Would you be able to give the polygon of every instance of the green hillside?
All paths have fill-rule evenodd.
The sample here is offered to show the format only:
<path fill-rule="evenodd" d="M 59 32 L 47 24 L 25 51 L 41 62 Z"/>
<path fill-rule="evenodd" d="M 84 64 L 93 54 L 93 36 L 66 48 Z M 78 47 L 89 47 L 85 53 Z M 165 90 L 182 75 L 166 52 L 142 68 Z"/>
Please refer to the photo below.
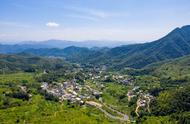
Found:
<path fill-rule="evenodd" d="M 139 123 L 165 123 L 188 124 L 190 121 L 189 111 L 190 105 L 189 107 L 190 97 L 190 86 L 189 88 L 190 80 L 190 56 L 186 56 L 182 57 L 152 64 L 142 69 L 124 69 L 123 73 L 127 74 L 132 75 L 136 78 L 136 85 L 140 86 L 142 90 L 143 90 L 149 93 L 154 96 L 154 101 L 153 99 L 150 105 L 150 113 L 147 113 L 145 110 L 141 111 L 141 116 L 137 119 Z"/>
<path fill-rule="evenodd" d="M 23 71 L 30 72 L 34 72 L 40 70 L 45 70 L 43 69 L 50 70 L 54 69 L 64 66 L 68 66 L 69 64 L 65 62 L 65 61 L 61 59 L 49 58 L 38 57 L 27 54 L 25 55 L 10 55 L 0 54 L 0 73 L 6 72 Z"/>
<path fill-rule="evenodd" d="M 2 123 L 47 123 L 47 121 L 51 123 L 103 123 L 128 123 L 133 122 L 145 124 L 149 123 L 168 124 L 166 123 L 177 124 L 190 124 L 190 86 L 190 69 L 189 40 L 189 26 L 177 28 L 165 37 L 157 41 L 149 43 L 123 46 L 110 49 L 94 49 L 74 47 L 70 47 L 63 49 L 30 49 L 18 54 L 11 55 L 3 54 L 0 55 L 0 115 L 0 119 Z"/>
<path fill-rule="evenodd" d="M 190 54 L 190 26 L 185 26 L 181 28 L 177 28 L 164 37 L 156 41 L 151 42 L 147 43 L 130 45 L 123 46 L 107 49 L 101 49 L 97 50 L 79 47 L 70 47 L 63 49 L 32 49 L 26 50 L 24 51 L 33 54 L 44 56 L 58 56 L 63 57 L 69 61 L 84 64 L 89 63 L 95 65 L 105 65 L 112 68 L 120 69 L 124 67 L 141 68 L 152 63 L 153 63 L 169 59 L 181 57 Z"/>
<path fill-rule="evenodd" d="M 102 92 L 102 101 L 95 98 L 89 98 L 95 102 L 102 102 L 112 107 L 113 111 L 107 107 L 103 107 L 101 108 L 109 112 L 114 116 L 118 117 L 116 110 L 127 114 L 131 121 L 135 121 L 138 123 L 164 123 L 182 123 L 187 124 L 190 122 L 189 118 L 190 118 L 189 114 L 190 90 L 189 86 L 190 80 L 189 70 L 190 68 L 190 56 L 186 56 L 149 65 L 144 68 L 140 69 L 124 68 L 119 71 L 115 70 L 109 71 L 104 71 L 100 73 L 92 67 L 86 66 L 81 67 L 75 66 L 69 66 L 69 68 L 64 66 L 65 61 L 58 59 L 37 57 L 29 55 L 1 55 L 1 62 L 9 63 L 9 71 L 5 73 L 0 74 L 0 106 L 1 122 L 16 123 L 47 123 L 47 121 L 53 123 L 62 123 L 63 121 L 66 123 L 86 123 L 87 120 L 90 123 L 120 123 L 120 121 L 116 119 L 111 119 L 98 109 L 94 107 L 86 105 L 82 105 L 65 100 L 59 103 L 57 97 L 50 95 L 46 92 L 43 92 L 40 88 L 43 82 L 47 82 L 51 87 L 58 86 L 65 81 L 72 82 L 74 78 L 81 88 L 85 88 L 80 92 L 87 94 L 89 93 L 85 91 L 87 85 L 95 90 Z M 142 99 L 145 99 L 147 105 L 138 109 L 138 115 L 136 114 L 137 102 Z M 130 101 L 127 94 L 132 91 L 134 93 L 135 97 Z M 31 65 L 35 67 L 35 71 L 26 71 L 24 67 L 31 67 Z M 122 84 L 120 78 L 127 79 L 128 83 Z M 149 103 L 144 97 L 148 94 L 151 95 Z M 49 69 L 48 73 L 42 73 L 44 68 Z M 27 91 L 23 91 L 22 87 L 27 87 Z M 13 68 L 15 64 L 17 68 Z M 105 80 L 105 76 L 109 77 Z M 137 91 L 132 89 L 137 88 Z"/>
<path fill-rule="evenodd" d="M 118 68 L 122 68 L 126 66 L 136 68 L 141 68 L 147 65 L 155 62 L 162 61 L 168 59 L 177 58 L 186 55 L 190 54 L 190 26 L 185 26 L 181 28 L 177 28 L 170 33 L 164 37 L 156 41 L 148 43 L 142 44 L 138 44 L 123 46 L 114 48 L 104 54 L 100 56 L 100 58 L 97 57 L 96 62 L 100 62 L 112 65 Z"/>

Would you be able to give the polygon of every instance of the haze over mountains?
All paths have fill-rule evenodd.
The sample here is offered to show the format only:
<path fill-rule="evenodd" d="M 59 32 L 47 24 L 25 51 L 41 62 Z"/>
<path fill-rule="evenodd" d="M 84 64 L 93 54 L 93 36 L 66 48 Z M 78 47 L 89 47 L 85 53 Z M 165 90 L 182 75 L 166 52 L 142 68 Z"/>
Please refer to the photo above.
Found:
<path fill-rule="evenodd" d="M 172 31 L 164 37 L 158 40 L 151 42 L 147 43 L 127 45 L 119 46 L 112 48 L 100 48 L 106 46 L 114 46 L 114 44 L 105 44 L 105 42 L 76 42 L 66 41 L 62 42 L 62 41 L 51 40 L 39 43 L 33 43 L 27 44 L 23 43 L 18 45 L 0 45 L 0 53 L 15 53 L 24 52 L 36 55 L 45 56 L 52 56 L 63 57 L 69 61 L 83 63 L 88 63 L 100 65 L 104 65 L 111 66 L 117 68 L 130 67 L 137 68 L 141 68 L 152 63 L 162 61 L 168 59 L 177 58 L 186 55 L 190 54 L 190 26 L 188 25 L 181 28 L 177 28 Z M 89 48 L 94 46 L 101 47 L 99 48 Z"/>
<path fill-rule="evenodd" d="M 82 0 L 0 0 L 0 124 L 80 124 L 126 124 L 130 123 L 143 124 L 190 124 L 190 0 Z"/>
<path fill-rule="evenodd" d="M 97 40 L 80 41 L 72 41 L 62 40 L 50 39 L 52 40 L 40 41 L 30 41 L 14 42 L 16 43 L 12 42 L 0 42 L 1 46 L 4 45 L 11 45 L 22 48 L 22 47 L 25 48 L 26 46 L 27 50 L 29 48 L 61 48 L 61 49 L 72 46 L 81 47 L 85 47 L 89 48 L 96 47 L 108 47 L 110 48 L 122 45 L 126 45 L 131 43 L 133 42 L 121 41 L 109 41 L 103 40 L 105 41 Z"/>

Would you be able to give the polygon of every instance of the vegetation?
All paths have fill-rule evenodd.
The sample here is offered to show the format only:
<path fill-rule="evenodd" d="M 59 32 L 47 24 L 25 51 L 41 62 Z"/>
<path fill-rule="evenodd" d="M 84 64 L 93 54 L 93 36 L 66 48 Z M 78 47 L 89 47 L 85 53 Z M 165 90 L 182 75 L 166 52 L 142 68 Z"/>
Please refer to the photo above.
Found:
<path fill-rule="evenodd" d="M 6 73 L 19 71 L 30 72 L 36 72 L 44 70 L 53 70 L 69 66 L 70 65 L 63 60 L 64 59 L 47 58 L 38 57 L 27 54 L 13 55 L 8 55 L 0 54 L 0 72 L 1 74 Z"/>
<path fill-rule="evenodd" d="M 86 48 L 70 47 L 63 49 L 40 49 L 36 50 L 32 49 L 28 50 L 24 49 L 29 53 L 23 53 L 11 55 L 0 54 L 0 123 L 7 123 L 68 123 L 81 124 L 90 123 L 94 124 L 101 123 L 123 123 L 132 122 L 148 124 L 156 123 L 161 124 L 190 124 L 190 64 L 189 47 L 189 36 L 187 36 L 189 30 L 189 26 L 179 28 L 176 29 L 163 38 L 154 42 L 143 44 L 128 45 L 104 50 L 102 49 L 90 49 Z M 31 55 L 36 54 L 42 56 L 48 56 L 49 58 Z M 59 57 L 60 56 L 73 63 L 72 64 Z M 53 55 L 55 57 L 49 57 Z"/>
<path fill-rule="evenodd" d="M 56 123 L 61 123 L 63 122 L 67 124 L 74 123 L 90 123 L 94 124 L 99 123 L 116 123 L 115 121 L 109 120 L 105 118 L 104 114 L 99 111 L 99 110 L 92 107 L 86 106 L 88 107 L 81 107 L 75 104 L 69 104 L 65 101 L 64 103 L 59 103 L 57 99 L 55 99 L 52 95 L 44 94 L 40 93 L 38 90 L 40 86 L 38 82 L 34 81 L 35 79 L 34 74 L 30 73 L 20 73 L 16 74 L 11 74 L 1 75 L 0 92 L 0 112 L 1 116 L 0 117 L 1 123 Z M 20 90 L 20 86 L 24 86 L 22 85 L 27 86 L 27 92 L 24 92 Z M 29 97 L 29 94 L 33 95 L 31 96 L 33 97 Z"/>
<path fill-rule="evenodd" d="M 142 44 L 137 44 L 121 46 L 104 50 L 102 49 L 97 50 L 80 47 L 68 47 L 64 49 L 55 49 L 57 48 L 50 49 L 46 48 L 42 49 L 31 49 L 23 50 L 27 53 L 29 53 L 42 56 L 54 56 L 63 57 L 67 59 L 68 61 L 82 64 L 87 63 L 95 65 L 105 65 L 109 67 L 109 68 L 113 68 L 119 70 L 125 67 L 140 68 L 142 68 L 148 65 L 153 63 L 158 62 L 165 60 L 172 59 L 184 56 L 190 54 L 190 41 L 189 32 L 190 26 L 183 26 L 185 27 L 175 29 L 167 35 L 164 37 L 156 41 L 151 42 Z"/>
<path fill-rule="evenodd" d="M 189 76 L 189 61 L 190 57 L 189 56 L 185 56 L 185 57 L 180 58 L 150 65 L 143 69 L 139 71 L 144 72 L 150 71 L 147 73 L 137 73 L 138 77 L 137 83 L 142 87 L 145 85 L 144 90 L 147 89 L 148 92 L 155 96 L 155 99 L 152 101 L 151 106 L 151 116 L 149 116 L 143 117 L 139 120 L 145 123 L 147 123 L 153 121 L 159 121 L 163 118 L 165 122 L 172 123 L 189 123 L 189 105 L 190 99 L 189 101 L 190 94 L 189 81 L 190 83 Z M 140 78 L 147 77 L 146 74 L 151 75 L 152 79 L 147 79 L 145 80 Z M 142 82 L 145 81 L 144 83 Z"/>

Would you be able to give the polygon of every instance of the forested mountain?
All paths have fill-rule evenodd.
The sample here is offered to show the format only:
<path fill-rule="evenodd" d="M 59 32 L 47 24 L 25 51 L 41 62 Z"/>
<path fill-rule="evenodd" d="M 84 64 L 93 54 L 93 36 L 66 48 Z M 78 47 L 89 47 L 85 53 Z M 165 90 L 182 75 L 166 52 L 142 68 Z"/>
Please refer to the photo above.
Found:
<path fill-rule="evenodd" d="M 0 73 L 9 72 L 19 71 L 34 72 L 38 70 L 44 70 L 42 69 L 49 70 L 50 70 L 62 67 L 69 64 L 65 62 L 65 61 L 61 59 L 51 58 L 46 58 L 33 56 L 28 54 L 26 55 L 10 55 L 0 54 Z"/>
<path fill-rule="evenodd" d="M 190 124 L 190 22 L 190 0 L 81 0 L 0 0 L 0 124 Z"/>
<path fill-rule="evenodd" d="M 21 75 L 26 74 L 36 74 L 36 76 L 31 78 L 38 83 L 47 82 L 51 84 L 52 86 L 59 82 L 70 80 L 71 81 L 76 80 L 80 85 L 89 84 L 103 92 L 102 98 L 104 99 L 104 102 L 111 105 L 114 104 L 118 106 L 128 105 L 127 110 L 124 108 L 118 109 L 131 114 L 130 115 L 139 123 L 155 122 L 162 123 L 190 123 L 189 101 L 190 103 L 190 89 L 189 85 L 190 79 L 190 26 L 185 26 L 181 28 L 177 28 L 164 37 L 156 41 L 142 44 L 136 44 L 123 46 L 112 48 L 91 48 L 71 46 L 63 49 L 55 48 L 31 48 L 30 46 L 25 49 L 11 50 L 17 54 L 12 55 L 8 54 L 0 54 L 0 74 L 5 77 L 6 75 L 22 72 Z M 51 95 L 49 96 L 42 93 L 38 84 L 38 88 L 33 88 L 36 90 L 35 94 L 44 96 L 45 100 L 59 101 Z M 10 99 L 23 98 L 28 95 L 15 92 L 11 92 L 13 93 L 3 97 L 14 97 Z M 2 108 L 10 107 L 14 106 L 13 102 L 6 105 L 6 99 L 2 99 Z M 79 66 L 76 64 L 68 64 L 63 58 L 70 62 L 81 64 L 83 66 Z M 114 77 L 126 77 L 126 80 L 118 80 Z M 111 69 L 106 70 L 102 68 L 104 66 L 110 67 Z M 134 98 L 131 100 L 125 98 L 130 98 L 130 92 Z M 97 82 L 97 84 L 91 84 L 91 80 Z M 44 70 L 48 72 L 43 74 Z M 104 78 L 108 76 L 108 80 Z M 102 86 L 104 84 L 104 88 L 98 86 Z M 7 48 L 11 49 L 9 46 Z"/>
<path fill-rule="evenodd" d="M 142 44 L 128 45 L 114 48 L 109 51 L 102 56 L 99 57 L 102 59 L 96 58 L 100 60 L 96 60 L 98 61 L 105 61 L 101 58 L 103 58 L 107 59 L 107 62 L 111 64 L 111 63 L 115 63 L 116 67 L 123 67 L 127 66 L 136 68 L 140 68 L 152 63 L 168 59 L 175 58 L 190 54 L 190 26 L 185 26 L 181 28 L 177 28 L 170 33 L 164 37 L 156 41 L 148 43 Z"/>
<path fill-rule="evenodd" d="M 98 55 L 98 56 L 102 54 L 103 54 L 103 52 L 107 50 L 109 48 L 107 48 L 104 50 L 100 49 L 91 49 L 83 47 L 79 47 L 71 46 L 72 47 L 68 47 L 64 49 L 52 48 L 54 49 L 48 49 L 44 48 L 40 49 L 29 49 L 24 51 L 24 53 L 28 53 L 41 56 L 50 56 L 63 57 L 67 60 L 72 61 L 70 62 L 82 63 L 86 61 L 87 62 L 88 62 L 87 60 L 96 55 Z M 100 51 L 102 50 L 102 52 Z"/>
<path fill-rule="evenodd" d="M 188 56 L 190 55 L 186 56 L 175 59 L 165 61 L 153 64 L 150 65 L 145 68 L 145 70 L 149 70 L 149 73 L 158 77 L 165 79 L 177 80 L 178 82 L 183 81 L 181 82 L 190 81 L 189 75 L 190 73 L 190 56 Z"/>
<path fill-rule="evenodd" d="M 182 57 L 175 59 L 169 60 L 162 62 L 161 62 L 148 66 L 142 70 L 140 71 L 143 73 L 139 73 L 139 76 L 142 76 L 144 71 L 144 75 L 151 75 L 154 77 L 158 78 L 160 82 L 160 84 L 151 88 L 150 88 L 149 92 L 155 96 L 156 96 L 156 98 L 151 104 L 151 112 L 154 119 L 155 119 L 159 116 L 167 116 L 174 120 L 175 119 L 178 123 L 182 124 L 186 124 L 190 122 L 189 116 L 190 112 L 189 113 L 190 104 L 189 106 L 190 98 L 190 89 L 189 85 L 190 79 L 190 57 L 189 55 L 187 56 Z M 142 119 L 143 121 L 146 120 L 146 122 L 150 121 L 151 119 L 150 120 L 145 118 Z"/>
<path fill-rule="evenodd" d="M 0 53 L 10 53 L 27 52 L 35 55 L 46 56 L 56 56 L 63 57 L 67 60 L 78 63 L 89 63 L 99 65 L 105 65 L 111 67 L 113 67 L 119 69 L 124 67 L 141 68 L 152 63 L 161 61 L 169 59 L 176 58 L 186 55 L 190 54 L 190 26 L 183 26 L 185 27 L 175 29 L 167 35 L 159 40 L 147 43 L 129 45 L 121 46 L 113 48 L 91 48 L 71 46 L 63 49 L 53 48 L 49 47 L 49 45 L 46 46 L 42 45 L 37 46 L 30 44 L 32 45 L 24 45 L 24 47 L 19 45 L 0 45 Z"/>
<path fill-rule="evenodd" d="M 149 65 L 141 69 L 135 69 L 129 68 L 123 69 L 127 72 L 132 75 L 152 75 L 158 77 L 162 79 L 176 80 L 178 81 L 180 80 L 184 82 L 184 81 L 188 80 L 190 81 L 189 75 L 190 73 L 190 55 L 188 55 L 186 56 L 180 57 L 175 59 L 171 59 L 155 63 Z"/>
<path fill-rule="evenodd" d="M 169 59 L 176 58 L 186 55 L 190 54 L 190 26 L 183 26 L 185 27 L 175 29 L 167 35 L 164 37 L 156 41 L 142 44 L 127 45 L 113 48 L 109 49 L 99 49 L 97 50 L 79 47 L 70 47 L 63 49 L 38 49 L 40 50 L 32 49 L 24 51 L 27 52 L 39 55 L 52 56 L 59 56 L 64 57 L 68 60 L 73 62 L 88 63 L 101 65 L 105 65 L 118 68 L 128 67 L 137 68 L 141 68 L 152 63 L 161 61 Z"/>

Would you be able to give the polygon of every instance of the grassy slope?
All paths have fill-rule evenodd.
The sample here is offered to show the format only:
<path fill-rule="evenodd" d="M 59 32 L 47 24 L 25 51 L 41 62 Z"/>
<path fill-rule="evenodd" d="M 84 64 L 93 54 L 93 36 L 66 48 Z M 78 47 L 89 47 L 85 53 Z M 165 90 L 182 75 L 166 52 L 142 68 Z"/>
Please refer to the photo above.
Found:
<path fill-rule="evenodd" d="M 34 80 L 33 76 L 35 75 L 32 73 L 25 73 L 19 72 L 21 73 L 8 74 L 0 75 L 0 82 L 1 84 L 6 83 L 12 82 L 13 83 L 19 83 L 23 81 L 24 80 L 26 80 L 31 83 L 36 81 Z"/>
<path fill-rule="evenodd" d="M 32 72 L 45 69 L 47 70 L 51 70 L 58 69 L 60 65 L 61 66 L 69 66 L 69 64 L 65 62 L 65 61 L 61 59 L 49 58 L 40 57 L 29 55 L 24 55 L 26 54 L 20 55 L 8 55 L 0 54 L 0 73 L 9 72 L 14 72 L 23 71 Z"/>
<path fill-rule="evenodd" d="M 56 124 L 60 123 L 60 124 L 64 122 L 64 124 L 79 123 L 88 124 L 105 123 L 109 123 L 109 121 L 105 118 L 103 114 L 97 110 L 93 108 L 88 108 L 74 107 L 63 104 L 47 101 L 42 98 L 43 97 L 36 95 L 38 96 L 34 96 L 32 102 L 19 107 L 15 107 L 2 110 L 0 110 L 1 115 L 0 117 L 1 123 L 14 123 L 19 120 L 19 122 L 24 123 L 41 123 L 39 124 L 46 123 L 56 123 Z"/>
<path fill-rule="evenodd" d="M 148 73 L 152 75 L 160 78 L 161 79 L 165 79 L 175 82 L 183 83 L 188 82 L 190 81 L 190 56 L 186 56 L 184 57 L 183 57 L 176 59 L 163 62 L 150 65 L 145 68 L 145 70 L 149 70 L 149 72 Z"/>
<path fill-rule="evenodd" d="M 36 89 L 31 86 L 30 89 L 33 90 L 32 95 L 33 95 L 31 100 L 29 101 L 22 101 L 21 99 L 13 98 L 8 98 L 10 102 L 10 103 L 14 104 L 15 103 L 19 103 L 20 105 L 16 107 L 12 106 L 6 109 L 0 109 L 0 121 L 2 124 L 4 123 L 8 123 L 10 124 L 18 122 L 23 123 L 37 123 L 44 124 L 42 123 L 63 124 L 61 123 L 67 124 L 74 123 L 72 124 L 77 124 L 81 123 L 83 124 L 112 123 L 118 123 L 109 119 L 101 112 L 98 109 L 89 107 L 89 106 L 85 107 L 81 107 L 74 105 L 67 105 L 67 103 L 62 103 L 64 104 L 49 101 L 45 100 L 43 96 L 39 95 L 36 90 Z M 29 84 L 36 84 L 33 77 L 35 75 L 31 73 L 19 73 L 15 74 L 12 74 L 0 75 L 0 105 L 4 104 L 2 102 L 4 98 L 3 93 L 4 92 L 11 92 L 14 87 L 9 87 L 9 82 L 12 82 L 13 85 L 15 85 L 15 89 L 18 85 L 20 85 L 23 80 L 27 80 Z"/>
<path fill-rule="evenodd" d="M 148 66 L 144 69 L 149 71 L 148 75 L 149 74 L 153 75 L 154 79 L 155 77 L 159 78 L 160 82 L 159 84 L 161 85 L 162 89 L 166 89 L 162 92 L 160 92 L 160 93 L 156 100 L 157 100 L 160 106 L 159 109 L 165 107 L 165 109 L 161 110 L 157 110 L 160 112 L 166 111 L 165 113 L 167 113 L 167 112 L 166 108 L 168 109 L 168 113 L 169 113 L 170 108 L 174 106 L 174 103 L 178 104 L 177 107 L 177 108 L 182 104 L 184 104 L 184 108 L 187 104 L 186 105 L 186 100 L 188 104 L 189 97 L 188 96 L 188 92 L 184 90 L 189 86 L 190 78 L 190 56 L 186 56 L 177 59 L 165 61 L 160 63 L 156 63 Z M 141 123 L 149 124 L 150 123 L 159 123 L 157 124 L 164 123 L 178 123 L 172 120 L 175 120 L 171 118 L 169 114 L 167 114 L 165 115 L 167 116 L 146 116 L 142 119 Z M 188 116 L 183 120 L 188 121 L 189 116 L 184 111 L 183 113 L 181 109 L 181 113 L 175 113 L 177 117 L 178 116 Z M 175 106 L 173 110 L 177 110 Z M 140 76 L 141 78 L 147 76 Z M 190 122 L 186 122 L 184 123 L 188 123 Z M 141 83 L 139 84 L 142 84 L 142 80 Z M 154 81 L 156 81 L 155 78 Z M 186 110 L 187 109 L 183 110 L 186 111 Z"/>

